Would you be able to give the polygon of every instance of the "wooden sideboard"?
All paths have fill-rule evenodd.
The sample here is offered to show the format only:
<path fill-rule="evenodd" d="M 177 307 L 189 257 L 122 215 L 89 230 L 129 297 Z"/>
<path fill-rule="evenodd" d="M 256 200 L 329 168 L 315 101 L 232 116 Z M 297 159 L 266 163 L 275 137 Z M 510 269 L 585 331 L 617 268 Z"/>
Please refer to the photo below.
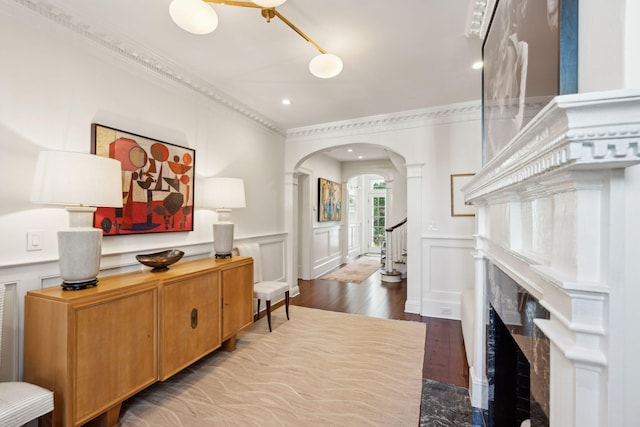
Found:
<path fill-rule="evenodd" d="M 64 291 L 58 287 L 28 292 L 25 298 L 24 380 L 53 390 L 55 408 L 48 421 L 55 426 L 78 426 L 93 420 L 93 424 L 111 426 L 116 424 L 123 401 L 158 380 L 164 380 L 222 345 L 231 350 L 235 347 L 236 333 L 253 322 L 253 260 L 247 256 L 221 260 L 211 258 L 176 263 L 166 272 L 152 273 L 148 270 L 100 278 L 97 287 L 76 291 Z"/>

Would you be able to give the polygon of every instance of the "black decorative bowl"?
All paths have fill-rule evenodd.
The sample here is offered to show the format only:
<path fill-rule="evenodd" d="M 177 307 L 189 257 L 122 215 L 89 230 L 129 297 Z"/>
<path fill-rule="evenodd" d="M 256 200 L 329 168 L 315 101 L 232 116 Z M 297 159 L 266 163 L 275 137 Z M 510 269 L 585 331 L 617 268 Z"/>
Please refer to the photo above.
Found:
<path fill-rule="evenodd" d="M 184 252 L 176 249 L 153 253 L 136 255 L 136 259 L 142 264 L 152 268 L 151 272 L 159 272 L 169 270 L 168 266 L 177 262 L 184 256 Z"/>

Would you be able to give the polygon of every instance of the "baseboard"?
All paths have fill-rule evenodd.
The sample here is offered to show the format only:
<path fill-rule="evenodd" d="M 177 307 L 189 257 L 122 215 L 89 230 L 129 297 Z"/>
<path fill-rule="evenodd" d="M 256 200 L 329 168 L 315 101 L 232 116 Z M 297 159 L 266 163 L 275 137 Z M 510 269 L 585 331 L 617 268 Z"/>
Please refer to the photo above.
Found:
<path fill-rule="evenodd" d="M 441 318 L 455 320 L 461 320 L 461 305 L 460 301 L 432 299 L 423 299 L 421 314 L 423 316 Z"/>
<path fill-rule="evenodd" d="M 420 305 L 419 301 L 413 301 L 407 300 L 405 303 L 405 310 L 403 310 L 407 313 L 416 314 L 420 314 Z"/>
<path fill-rule="evenodd" d="M 488 383 L 484 373 L 475 373 L 473 366 L 469 370 L 469 386 L 470 398 L 472 407 L 479 408 L 486 410 L 488 409 Z"/>

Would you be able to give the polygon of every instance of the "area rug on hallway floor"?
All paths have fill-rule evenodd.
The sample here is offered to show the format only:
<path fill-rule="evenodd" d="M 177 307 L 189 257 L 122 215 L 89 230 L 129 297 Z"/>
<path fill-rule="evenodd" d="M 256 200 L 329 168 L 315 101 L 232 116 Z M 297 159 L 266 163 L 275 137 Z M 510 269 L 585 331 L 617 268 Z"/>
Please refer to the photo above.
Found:
<path fill-rule="evenodd" d="M 343 282 L 360 283 L 366 279 L 382 267 L 379 257 L 363 256 L 353 261 L 340 269 L 319 278 L 325 280 L 333 280 Z"/>
<path fill-rule="evenodd" d="M 273 332 L 269 334 L 265 317 L 240 333 L 237 348 L 234 352 L 217 351 L 162 383 L 156 383 L 123 404 L 120 426 L 283 426 L 415 426 L 419 425 L 425 333 L 427 327 L 423 323 L 383 319 L 290 306 L 290 320 L 286 320 L 283 307 L 273 311 Z"/>

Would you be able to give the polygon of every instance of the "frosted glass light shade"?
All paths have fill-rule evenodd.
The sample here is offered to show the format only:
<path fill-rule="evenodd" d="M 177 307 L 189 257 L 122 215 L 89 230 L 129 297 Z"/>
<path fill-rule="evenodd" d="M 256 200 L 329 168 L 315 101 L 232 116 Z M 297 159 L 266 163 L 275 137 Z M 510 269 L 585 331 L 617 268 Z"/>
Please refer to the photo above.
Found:
<path fill-rule="evenodd" d="M 119 161 L 114 159 L 85 153 L 58 151 L 41 151 L 38 156 L 31 197 L 32 203 L 49 204 L 55 204 L 69 206 L 85 206 L 122 207 L 122 186 L 121 165 Z"/>
<path fill-rule="evenodd" d="M 340 74 L 343 68 L 343 62 L 338 56 L 326 53 L 328 54 L 321 54 L 315 57 L 310 61 L 309 66 L 310 72 L 315 76 L 319 78 L 332 78 Z"/>
<path fill-rule="evenodd" d="M 170 5 L 169 12 L 172 19 L 179 27 L 188 32 L 200 35 L 211 33 L 217 28 L 218 22 L 218 18 L 216 13 L 211 7 L 201 0 L 173 0 Z"/>
<path fill-rule="evenodd" d="M 202 199 L 202 203 L 203 207 L 218 209 L 224 209 L 245 208 L 246 204 L 244 186 L 244 181 L 239 178 L 215 177 L 204 180 L 204 189 Z"/>
<path fill-rule="evenodd" d="M 253 0 L 253 3 L 263 7 L 276 7 L 281 5 L 285 3 L 287 1 L 285 0 Z"/>

